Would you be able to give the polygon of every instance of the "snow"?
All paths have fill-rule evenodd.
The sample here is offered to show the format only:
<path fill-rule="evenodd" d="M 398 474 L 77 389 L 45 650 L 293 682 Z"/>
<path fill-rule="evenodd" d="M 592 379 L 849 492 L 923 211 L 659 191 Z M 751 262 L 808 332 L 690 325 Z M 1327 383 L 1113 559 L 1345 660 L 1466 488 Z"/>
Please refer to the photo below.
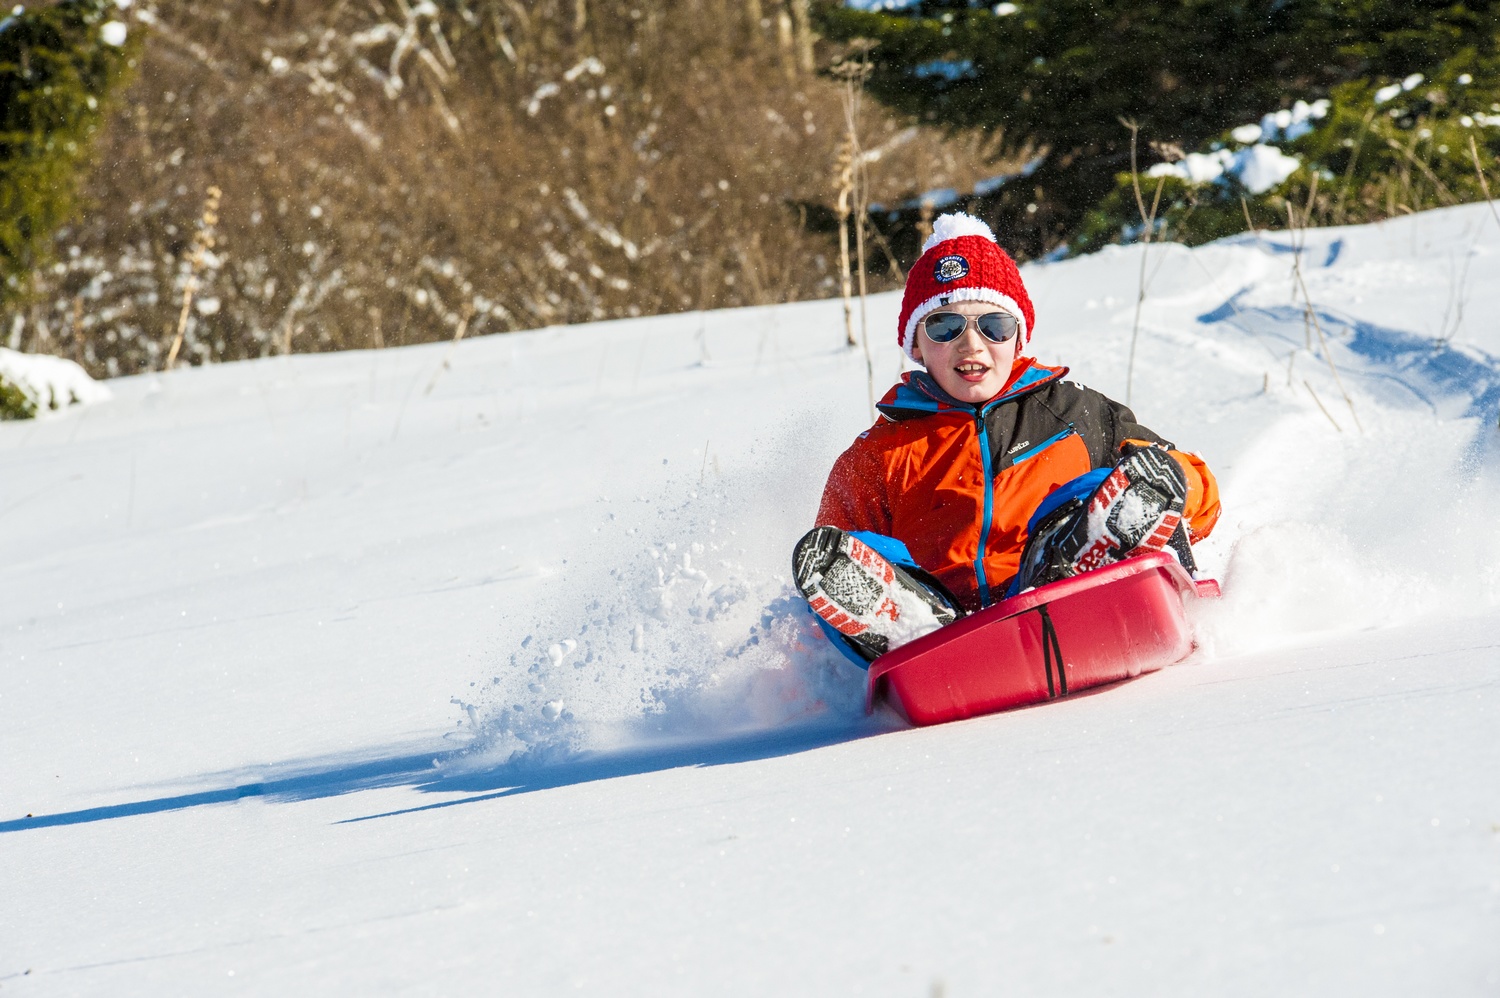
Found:
<path fill-rule="evenodd" d="M 901 587 L 895 587 L 892 591 L 892 596 L 897 606 L 897 618 L 889 626 L 887 649 L 895 649 L 940 628 L 943 622 L 938 617 L 933 606 L 914 591 Z"/>
<path fill-rule="evenodd" d="M 120 47 L 124 45 L 128 36 L 128 28 L 125 23 L 117 20 L 110 20 L 101 25 L 100 32 L 101 40 L 106 44 L 113 47 Z"/>
<path fill-rule="evenodd" d="M 1227 176 L 1235 176 L 1249 192 L 1258 195 L 1278 187 L 1301 166 L 1300 158 L 1284 152 L 1270 142 L 1293 141 L 1311 132 L 1315 122 L 1325 118 L 1331 105 L 1325 98 L 1310 103 L 1298 99 L 1292 107 L 1265 114 L 1259 123 L 1241 125 L 1230 131 L 1230 138 L 1246 147 L 1237 150 L 1215 149 L 1206 153 L 1189 153 L 1180 161 L 1154 164 L 1147 172 L 1150 177 L 1176 177 L 1194 185 L 1213 183 Z"/>
<path fill-rule="evenodd" d="M 1420 72 L 1409 75 L 1400 82 L 1380 88 L 1374 93 L 1374 103 L 1378 105 L 1387 102 L 1403 93 L 1413 89 L 1424 81 L 1425 77 Z M 1472 77 L 1467 81 L 1460 77 L 1459 83 L 1471 82 Z"/>
<path fill-rule="evenodd" d="M 1198 554 L 1226 595 L 1196 615 L 1199 649 L 1188 662 L 1093 695 L 935 728 L 908 730 L 888 712 L 862 716 L 862 673 L 829 649 L 787 586 L 790 546 L 809 523 L 829 464 L 869 421 L 863 353 L 846 351 L 838 301 L 622 321 L 386 351 L 270 359 L 111 381 L 111 400 L 0 428 L 0 871 L 0 986 L 8 994 L 308 993 L 869 994 L 1493 993 L 1500 981 L 1500 741 L 1494 738 L 1500 601 L 1499 382 L 1500 226 L 1479 204 L 1307 235 L 1299 255 L 1287 233 L 1250 234 L 1200 248 L 1151 245 L 1131 403 L 1143 423 L 1204 456 L 1221 476 L 1226 517 Z M 1023 269 L 1036 308 L 1038 357 L 1123 400 L 1141 246 Z M 897 375 L 896 294 L 869 303 L 880 387 Z M 1315 329 L 1296 290 L 1295 259 L 1314 301 Z"/>
<path fill-rule="evenodd" d="M 1266 142 L 1280 141 L 1293 141 L 1311 132 L 1315 127 L 1313 123 L 1326 117 L 1332 103 L 1327 99 L 1320 99 L 1311 103 L 1301 100 L 1296 101 L 1291 108 L 1278 110 L 1262 117 L 1258 138 Z"/>
<path fill-rule="evenodd" d="M 1243 144 L 1252 144 L 1260 140 L 1264 133 L 1261 124 L 1254 123 L 1235 127 L 1230 134 L 1234 140 Z"/>
<path fill-rule="evenodd" d="M 1397 84 L 1393 84 L 1377 89 L 1374 95 L 1374 103 L 1378 105 L 1386 102 L 1394 98 L 1404 91 L 1402 87 L 1398 82 Z"/>
<path fill-rule="evenodd" d="M 1312 131 L 1316 122 L 1326 117 L 1331 105 L 1328 99 L 1320 99 L 1310 103 L 1298 99 L 1291 108 L 1286 108 L 1264 115 L 1259 123 L 1240 126 L 1231 130 L 1231 137 L 1237 142 L 1248 145 L 1261 142 L 1293 141 Z"/>
<path fill-rule="evenodd" d="M 1235 154 L 1227 150 L 1218 150 L 1208 153 L 1189 153 L 1181 161 L 1157 163 L 1147 171 L 1149 177 L 1177 177 L 1195 185 L 1210 183 L 1220 179 L 1235 164 Z"/>
<path fill-rule="evenodd" d="M 1189 153 L 1180 161 L 1154 164 L 1146 173 L 1151 177 L 1177 177 L 1191 184 L 1200 185 L 1216 181 L 1227 175 L 1235 176 L 1250 193 L 1259 195 L 1280 185 L 1300 167 L 1301 159 L 1284 153 L 1276 147 L 1264 144 L 1258 144 L 1236 151 L 1219 149 L 1209 153 Z"/>
<path fill-rule="evenodd" d="M 1301 162 L 1299 158 L 1284 153 L 1276 147 L 1264 144 L 1257 144 L 1236 153 L 1233 171 L 1251 194 L 1259 195 L 1279 186 L 1299 168 Z"/>

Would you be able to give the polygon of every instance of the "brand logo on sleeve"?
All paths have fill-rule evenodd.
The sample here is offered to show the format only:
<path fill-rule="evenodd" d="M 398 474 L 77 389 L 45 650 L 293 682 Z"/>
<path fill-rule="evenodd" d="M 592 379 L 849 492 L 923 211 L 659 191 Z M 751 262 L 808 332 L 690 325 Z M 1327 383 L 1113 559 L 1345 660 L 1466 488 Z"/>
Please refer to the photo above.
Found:
<path fill-rule="evenodd" d="M 948 283 L 962 278 L 970 274 L 970 265 L 965 257 L 952 253 L 937 260 L 934 269 L 934 279 L 940 283 Z"/>

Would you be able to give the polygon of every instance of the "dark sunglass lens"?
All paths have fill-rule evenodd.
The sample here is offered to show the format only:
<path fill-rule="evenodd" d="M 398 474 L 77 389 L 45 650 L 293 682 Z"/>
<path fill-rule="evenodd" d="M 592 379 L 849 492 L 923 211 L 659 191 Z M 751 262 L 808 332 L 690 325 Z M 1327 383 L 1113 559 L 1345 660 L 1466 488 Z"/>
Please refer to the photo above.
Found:
<path fill-rule="evenodd" d="M 962 334 L 967 324 L 966 317 L 954 313 L 940 312 L 929 315 L 924 321 L 924 327 L 929 338 L 938 343 L 947 343 Z"/>
<path fill-rule="evenodd" d="M 1004 342 L 1018 333 L 1019 324 L 1017 319 L 1013 316 L 1005 313 L 995 312 L 978 317 L 978 326 L 983 335 L 993 342 Z"/>

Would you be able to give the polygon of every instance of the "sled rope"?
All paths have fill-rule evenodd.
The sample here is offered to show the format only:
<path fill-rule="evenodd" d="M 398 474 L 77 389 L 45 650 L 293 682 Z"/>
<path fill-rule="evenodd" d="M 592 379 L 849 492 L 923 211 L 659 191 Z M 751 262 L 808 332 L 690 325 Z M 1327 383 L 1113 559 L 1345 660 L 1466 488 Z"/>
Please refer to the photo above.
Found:
<path fill-rule="evenodd" d="M 1037 609 L 1042 621 L 1042 641 L 1049 698 L 1067 695 L 1067 683 L 1063 657 L 1057 633 L 1046 604 L 1042 604 Z M 1056 662 L 1059 693 L 1053 678 L 1053 661 L 1055 657 Z"/>

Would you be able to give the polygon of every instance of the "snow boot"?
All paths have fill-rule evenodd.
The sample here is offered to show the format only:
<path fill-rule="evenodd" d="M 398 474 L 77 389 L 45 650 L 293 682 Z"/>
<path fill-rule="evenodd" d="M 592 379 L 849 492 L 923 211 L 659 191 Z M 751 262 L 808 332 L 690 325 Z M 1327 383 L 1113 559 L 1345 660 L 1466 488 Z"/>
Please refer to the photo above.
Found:
<path fill-rule="evenodd" d="M 793 572 L 796 585 L 815 613 L 866 661 L 957 619 L 961 614 L 956 600 L 935 579 L 915 566 L 896 565 L 855 536 L 829 525 L 812 530 L 799 541 L 793 552 Z"/>
<path fill-rule="evenodd" d="M 1067 578 L 1149 551 L 1170 549 L 1181 558 L 1180 552 L 1188 549 L 1181 521 L 1187 493 L 1186 475 L 1176 460 L 1161 447 L 1129 447 L 1120 461 L 1088 498 L 1068 500 L 1033 524 L 1021 561 L 1015 590 L 1019 591 Z M 1187 568 L 1192 571 L 1190 551 Z"/>

